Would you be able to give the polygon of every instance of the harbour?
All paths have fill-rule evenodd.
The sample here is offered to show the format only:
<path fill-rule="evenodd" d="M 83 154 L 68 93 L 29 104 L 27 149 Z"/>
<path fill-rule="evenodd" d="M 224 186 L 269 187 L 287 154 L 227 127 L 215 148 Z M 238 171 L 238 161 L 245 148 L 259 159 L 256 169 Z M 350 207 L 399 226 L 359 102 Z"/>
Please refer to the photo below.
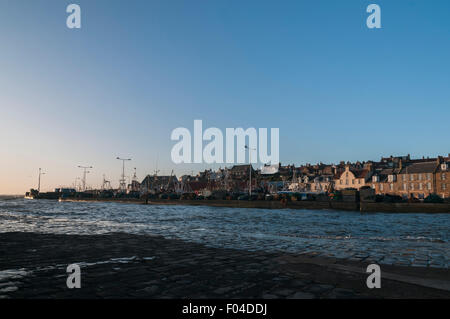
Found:
<path fill-rule="evenodd" d="M 37 200 L 16 199 L 0 201 L 0 232 L 26 232 L 87 235 L 113 233 L 147 234 L 203 244 L 214 247 L 238 249 L 242 250 L 281 251 L 296 253 L 311 253 L 328 257 L 361 260 L 369 259 L 382 264 L 448 268 L 450 247 L 450 224 L 447 214 L 426 214 L 420 213 L 398 214 L 387 213 L 365 214 L 358 212 L 341 210 L 281 209 L 176 205 L 138 205 L 134 203 L 86 201 L 80 202 L 60 202 L 52 200 Z"/>
<path fill-rule="evenodd" d="M 344 316 L 363 314 L 347 301 L 333 302 L 328 299 L 354 299 L 360 307 L 364 299 L 450 299 L 450 179 L 449 118 L 450 30 L 450 1 L 430 5 L 425 1 L 305 1 L 78 1 L 74 3 L 34 0 L 32 4 L 21 1 L 0 1 L 2 51 L 0 135 L 3 139 L 0 170 L 0 304 L 11 304 L 13 314 L 32 307 L 18 307 L 16 300 L 37 298 L 46 315 L 54 306 L 40 299 L 110 299 L 113 307 L 100 305 L 100 311 L 120 309 L 128 317 L 139 302 L 149 316 L 184 319 L 207 318 L 287 318 L 304 315 L 310 306 L 316 316 L 329 309 L 335 317 L 342 306 Z M 86 307 L 68 305 L 58 315 L 80 310 L 80 317 L 93 314 Z M 364 310 L 387 312 L 370 300 Z M 327 299 L 304 303 L 298 299 Z M 401 309 L 416 312 L 409 303 Z"/>
<path fill-rule="evenodd" d="M 211 191 L 206 197 L 165 193 L 137 196 L 131 192 L 120 196 L 105 196 L 108 192 L 78 192 L 71 189 L 57 189 L 49 193 L 31 192 L 26 197 L 0 198 L 0 253 L 0 298 L 140 298 L 163 299 L 186 298 L 192 299 L 233 298 L 290 299 L 450 298 L 450 282 L 448 278 L 450 262 L 450 227 L 447 203 L 385 203 L 368 200 L 364 192 L 345 191 L 342 200 L 291 192 L 281 192 L 258 198 L 239 196 L 233 197 Z M 81 267 L 83 289 L 65 290 L 66 266 L 73 263 Z M 374 264 L 381 266 L 383 277 L 383 289 L 369 290 L 365 284 L 367 267 Z"/>

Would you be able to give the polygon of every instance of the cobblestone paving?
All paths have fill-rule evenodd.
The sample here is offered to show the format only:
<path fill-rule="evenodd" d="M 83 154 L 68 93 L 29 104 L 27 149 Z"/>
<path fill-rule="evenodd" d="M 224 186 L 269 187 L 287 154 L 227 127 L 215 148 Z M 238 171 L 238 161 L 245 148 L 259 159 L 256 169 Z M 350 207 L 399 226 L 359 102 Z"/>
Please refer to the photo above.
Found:
<path fill-rule="evenodd" d="M 400 297 L 423 298 L 450 298 L 450 292 L 395 281 L 383 280 L 382 288 L 369 290 L 366 286 L 367 275 L 337 270 L 323 264 L 339 264 L 356 266 L 363 270 L 368 265 L 357 260 L 348 261 L 317 256 L 279 253 L 251 252 L 240 250 L 211 248 L 198 244 L 145 235 L 115 234 L 82 236 L 27 233 L 2 233 L 0 237 L 0 298 L 231 298 L 285 298 L 292 299 L 325 298 L 396 298 Z M 410 275 L 449 280 L 448 270 L 440 269 L 391 266 L 389 270 Z M 81 268 L 81 289 L 68 289 L 66 285 L 66 266 L 77 262 Z"/>

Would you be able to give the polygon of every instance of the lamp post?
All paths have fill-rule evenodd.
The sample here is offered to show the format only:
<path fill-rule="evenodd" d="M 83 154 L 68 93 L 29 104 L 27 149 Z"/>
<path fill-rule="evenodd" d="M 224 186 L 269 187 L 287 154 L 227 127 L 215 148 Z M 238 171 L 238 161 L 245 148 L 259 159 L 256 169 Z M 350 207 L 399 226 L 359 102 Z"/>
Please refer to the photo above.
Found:
<path fill-rule="evenodd" d="M 38 193 L 40 192 L 41 176 L 41 175 L 45 175 L 47 173 L 43 172 L 42 171 L 40 167 L 39 169 L 38 184 Z"/>
<path fill-rule="evenodd" d="M 94 167 L 90 166 L 78 166 L 78 168 L 82 168 L 83 170 L 83 174 L 82 185 L 83 191 L 86 191 L 86 174 L 91 172 L 87 171 L 87 169 L 91 169 Z"/>
<path fill-rule="evenodd" d="M 126 191 L 126 187 L 125 170 L 125 161 L 131 161 L 131 159 L 126 159 L 118 157 L 115 159 L 120 160 L 121 160 L 123 165 L 122 170 L 122 179 L 121 177 L 119 188 L 124 191 Z"/>
<path fill-rule="evenodd" d="M 249 200 L 251 199 L 252 183 L 252 168 L 251 155 L 251 151 L 253 150 L 257 150 L 254 148 L 250 148 L 249 146 L 245 145 L 245 148 L 249 150 L 249 162 L 250 166 L 249 169 L 250 173 L 249 174 Z"/>

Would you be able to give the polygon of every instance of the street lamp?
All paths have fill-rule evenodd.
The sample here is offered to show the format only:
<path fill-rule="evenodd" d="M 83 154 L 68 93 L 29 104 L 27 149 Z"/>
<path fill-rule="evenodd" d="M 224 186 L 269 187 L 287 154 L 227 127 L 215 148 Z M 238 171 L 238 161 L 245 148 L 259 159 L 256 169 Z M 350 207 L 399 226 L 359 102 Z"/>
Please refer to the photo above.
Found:
<path fill-rule="evenodd" d="M 120 184 L 119 188 L 124 191 L 126 191 L 126 187 L 125 170 L 125 161 L 131 161 L 131 159 L 126 159 L 118 157 L 115 159 L 120 160 L 121 160 L 123 165 L 122 170 L 122 177 L 120 181 Z"/>
<path fill-rule="evenodd" d="M 90 166 L 78 166 L 78 168 L 82 168 L 83 170 L 83 180 L 82 178 L 83 191 L 86 191 L 86 174 L 91 172 L 87 171 L 87 169 L 91 169 L 94 167 Z"/>
<path fill-rule="evenodd" d="M 249 200 L 251 199 L 252 183 L 252 168 L 251 155 L 251 151 L 256 150 L 255 148 L 250 148 L 249 146 L 245 145 L 245 149 L 248 149 L 249 151 L 249 165 L 250 163 L 249 172 L 250 170 L 249 179 Z"/>
<path fill-rule="evenodd" d="M 41 175 L 45 175 L 47 173 L 43 172 L 42 172 L 41 168 L 39 168 L 39 172 L 38 183 L 38 193 L 40 192 L 41 176 Z"/>

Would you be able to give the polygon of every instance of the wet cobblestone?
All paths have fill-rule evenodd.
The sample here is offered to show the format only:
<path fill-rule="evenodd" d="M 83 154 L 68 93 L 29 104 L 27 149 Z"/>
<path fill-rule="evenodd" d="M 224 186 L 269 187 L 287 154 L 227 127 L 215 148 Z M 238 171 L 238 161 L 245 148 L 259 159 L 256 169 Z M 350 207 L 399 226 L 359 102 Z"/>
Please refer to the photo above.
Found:
<path fill-rule="evenodd" d="M 364 272 L 367 263 L 308 255 L 291 254 L 280 252 L 250 252 L 241 250 L 205 247 L 204 245 L 145 235 L 116 234 L 83 236 L 73 235 L 58 235 L 27 233 L 2 233 L 0 237 L 0 298 L 227 298 L 284 298 L 289 299 L 306 298 L 396 298 L 400 297 L 423 298 L 450 298 L 450 292 L 391 280 L 384 280 L 382 289 L 368 289 L 365 284 L 367 276 Z M 448 270 L 431 268 L 409 267 L 403 268 L 391 266 L 388 271 L 419 277 L 449 280 Z M 81 289 L 68 289 L 66 285 L 66 266 L 78 262 L 81 266 Z M 333 265 L 346 265 L 361 268 L 361 273 L 337 270 Z"/>

